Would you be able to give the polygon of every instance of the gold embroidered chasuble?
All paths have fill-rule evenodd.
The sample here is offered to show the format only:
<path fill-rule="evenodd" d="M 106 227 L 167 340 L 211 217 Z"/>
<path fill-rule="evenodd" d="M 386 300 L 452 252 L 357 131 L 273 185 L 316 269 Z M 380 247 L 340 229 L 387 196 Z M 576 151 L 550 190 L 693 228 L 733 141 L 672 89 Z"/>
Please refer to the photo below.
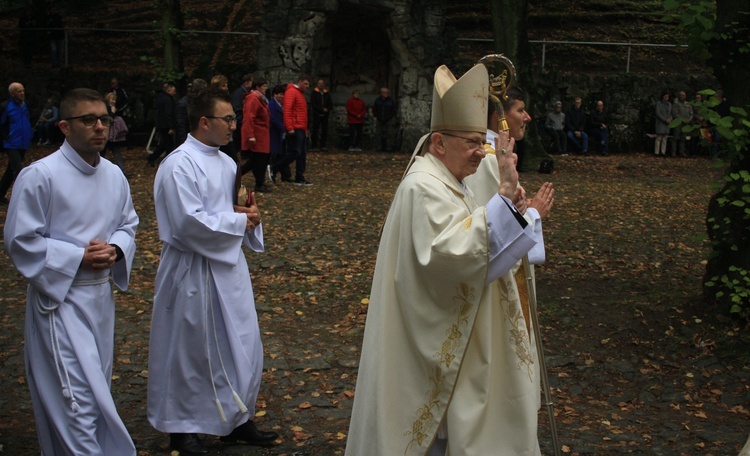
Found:
<path fill-rule="evenodd" d="M 539 455 L 536 435 L 536 412 L 539 406 L 539 386 L 534 347 L 529 338 L 511 271 L 489 285 L 485 285 L 489 265 L 490 245 L 487 213 L 437 159 L 428 154 L 417 159 L 397 191 L 383 230 L 370 299 L 356 392 L 346 451 L 347 456 L 425 455 L 436 438 L 442 421 L 447 424 L 449 455 Z"/>

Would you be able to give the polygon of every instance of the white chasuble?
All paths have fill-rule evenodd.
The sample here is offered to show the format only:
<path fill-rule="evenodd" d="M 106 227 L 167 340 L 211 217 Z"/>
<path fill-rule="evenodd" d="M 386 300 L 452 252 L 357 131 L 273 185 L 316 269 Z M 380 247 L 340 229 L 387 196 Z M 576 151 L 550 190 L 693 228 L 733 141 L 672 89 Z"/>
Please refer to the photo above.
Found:
<path fill-rule="evenodd" d="M 529 417 L 517 414 L 529 409 L 537 410 L 539 397 L 527 395 L 525 385 L 535 382 L 531 347 L 516 306 L 498 301 L 502 281 L 495 280 L 501 275 L 508 279 L 510 268 L 535 244 L 530 228 L 523 228 L 513 215 L 507 201 L 498 195 L 485 207 L 476 205 L 471 195 L 434 156 L 418 157 L 397 190 L 384 227 L 374 274 L 346 453 L 350 455 L 425 455 L 437 437 L 442 423 L 447 426 L 448 454 L 534 454 L 536 438 L 528 435 Z"/>
<path fill-rule="evenodd" d="M 59 150 L 23 169 L 15 183 L 5 225 L 5 246 L 18 271 L 29 281 L 25 327 L 25 364 L 41 451 L 45 455 L 71 454 L 132 456 L 136 454 L 132 440 L 116 410 L 110 389 L 113 361 L 115 305 L 110 275 L 120 290 L 126 290 L 135 250 L 135 235 L 138 219 L 132 203 L 128 182 L 118 167 L 103 158 L 92 167 L 66 141 Z M 111 270 L 97 271 L 79 269 L 86 248 L 92 240 L 118 245 L 125 255 Z"/>
<path fill-rule="evenodd" d="M 198 433 L 226 435 L 253 416 L 262 374 L 263 354 L 250 276 L 242 244 L 257 252 L 263 251 L 263 233 L 261 225 L 245 233 L 246 215 L 234 212 L 233 203 L 236 164 L 216 147 L 209 147 L 189 135 L 187 140 L 161 163 L 155 179 L 154 194 L 160 238 L 163 245 L 156 281 L 149 354 L 148 420 L 158 431 L 172 433 Z"/>

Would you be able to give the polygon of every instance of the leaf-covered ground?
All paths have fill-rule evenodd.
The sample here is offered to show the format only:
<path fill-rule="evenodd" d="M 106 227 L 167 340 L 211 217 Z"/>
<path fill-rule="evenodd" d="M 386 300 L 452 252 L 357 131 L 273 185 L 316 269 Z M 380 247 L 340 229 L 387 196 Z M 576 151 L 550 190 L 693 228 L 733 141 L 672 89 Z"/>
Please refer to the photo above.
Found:
<path fill-rule="evenodd" d="M 556 207 L 544 224 L 548 263 L 537 269 L 540 315 L 560 439 L 566 454 L 729 455 L 738 453 L 750 428 L 750 371 L 746 365 L 749 335 L 701 301 L 701 281 L 707 248 L 703 221 L 708 201 L 721 176 L 707 158 L 658 158 L 636 153 L 609 157 L 556 157 L 554 174 L 522 173 L 521 178 L 530 193 L 548 178 L 556 185 Z M 330 455 L 343 454 L 380 227 L 408 157 L 402 154 L 330 152 L 309 154 L 307 176 L 315 186 L 276 185 L 274 193 L 257 195 L 264 218 L 266 253 L 248 254 L 266 352 L 264 379 L 255 420 L 264 428 L 273 428 L 282 435 L 279 446 L 269 449 L 223 444 L 208 435 L 204 440 L 214 455 Z M 137 254 L 129 292 L 117 294 L 118 313 L 113 391 L 121 414 L 142 456 L 166 453 L 167 438 L 148 426 L 145 409 L 149 328 L 155 275 L 160 251 L 152 198 L 153 168 L 147 167 L 142 147 L 125 153 L 133 196 L 140 218 Z M 23 366 L 23 331 L 25 285 L 3 250 L 0 254 L 1 350 L 0 453 L 18 455 L 39 454 Z M 544 454 L 552 453 L 546 411 L 540 410 L 540 439 Z M 29 155 L 39 157 L 51 149 L 33 148 Z M 4 222 L 6 206 L 0 206 L 0 216 Z"/>

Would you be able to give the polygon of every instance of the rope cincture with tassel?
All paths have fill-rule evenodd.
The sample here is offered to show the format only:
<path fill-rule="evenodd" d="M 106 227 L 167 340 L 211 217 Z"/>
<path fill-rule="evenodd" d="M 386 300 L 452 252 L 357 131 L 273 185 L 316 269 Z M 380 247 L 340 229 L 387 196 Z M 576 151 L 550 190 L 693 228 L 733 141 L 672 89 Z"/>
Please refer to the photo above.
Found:
<path fill-rule="evenodd" d="M 559 443 L 554 411 L 554 406 L 552 401 L 542 339 L 539 324 L 536 297 L 531 266 L 527 254 L 522 259 L 522 267 L 524 280 L 516 280 L 519 290 L 519 297 L 524 293 L 527 298 L 526 308 L 522 305 L 524 316 L 529 315 L 533 324 L 529 328 L 527 319 L 527 330 L 533 329 L 536 344 L 540 370 L 540 375 L 544 397 L 544 404 L 547 408 L 549 422 L 555 456 L 561 456 L 561 447 Z M 515 67 L 510 59 L 501 54 L 491 54 L 481 58 L 478 62 L 487 66 L 489 77 L 489 87 L 490 97 L 495 104 L 498 115 L 498 131 L 509 132 L 509 127 L 505 118 L 502 102 L 507 100 L 507 90 L 515 82 L 516 76 Z M 520 289 L 525 287 L 525 293 Z"/>
<path fill-rule="evenodd" d="M 248 413 L 248 409 L 233 387 L 225 368 L 219 346 L 216 325 L 215 315 L 213 307 L 213 294 L 210 287 L 211 283 L 210 276 L 210 267 L 206 258 L 204 260 L 206 279 L 205 283 L 206 295 L 206 305 L 204 323 L 204 332 L 206 340 L 206 347 L 207 361 L 211 383 L 214 394 L 216 407 L 222 422 L 226 422 L 227 420 L 225 413 L 218 396 L 213 376 L 213 370 L 211 362 L 210 346 L 208 342 L 209 333 L 208 322 L 210 312 L 210 317 L 212 325 L 214 340 L 218 355 L 222 372 L 231 391 L 233 399 L 242 413 Z"/>

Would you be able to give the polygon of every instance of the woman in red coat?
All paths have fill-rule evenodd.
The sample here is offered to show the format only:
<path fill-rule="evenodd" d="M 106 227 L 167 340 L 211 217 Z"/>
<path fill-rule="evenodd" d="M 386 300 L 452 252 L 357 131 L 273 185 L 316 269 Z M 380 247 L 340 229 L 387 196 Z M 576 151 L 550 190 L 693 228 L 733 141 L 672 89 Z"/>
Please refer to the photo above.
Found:
<path fill-rule="evenodd" d="M 350 144 L 349 151 L 361 151 L 363 128 L 367 111 L 367 108 L 364 101 L 360 98 L 360 94 L 359 90 L 354 90 L 351 97 L 346 103 L 347 118 L 349 126 L 349 132 Z"/>
<path fill-rule="evenodd" d="M 251 90 L 245 97 L 243 103 L 243 117 L 241 129 L 241 155 L 245 161 L 241 166 L 242 175 L 251 170 L 255 179 L 254 191 L 264 193 L 273 191 L 265 185 L 266 168 L 270 159 L 270 114 L 268 101 L 265 95 L 267 84 L 264 79 L 257 79 L 252 83 Z"/>

